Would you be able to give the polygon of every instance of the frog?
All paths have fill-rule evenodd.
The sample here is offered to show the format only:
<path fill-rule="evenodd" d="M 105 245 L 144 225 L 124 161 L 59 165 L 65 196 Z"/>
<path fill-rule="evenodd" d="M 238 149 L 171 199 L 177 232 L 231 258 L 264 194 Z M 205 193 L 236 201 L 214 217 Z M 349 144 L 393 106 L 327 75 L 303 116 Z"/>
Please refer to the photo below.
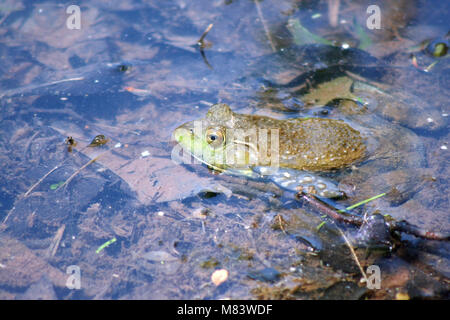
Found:
<path fill-rule="evenodd" d="M 174 137 L 184 150 L 192 153 L 194 157 L 217 171 L 257 178 L 267 178 L 283 188 L 294 192 L 303 191 L 327 198 L 343 197 L 343 193 L 337 187 L 336 182 L 319 173 L 335 173 L 362 164 L 359 173 L 383 173 L 392 168 L 416 168 L 424 166 L 423 146 L 417 135 L 406 127 L 392 123 L 356 104 L 351 100 L 345 100 L 339 108 L 344 117 L 335 116 L 331 117 L 301 117 L 278 119 L 260 115 L 249 115 L 233 112 L 227 104 L 219 103 L 211 106 L 204 118 L 186 123 L 175 129 Z M 363 83 L 358 86 L 364 88 Z"/>
<path fill-rule="evenodd" d="M 277 118 L 254 114 L 243 114 L 233 111 L 227 104 L 219 103 L 211 106 L 203 118 L 185 123 L 174 130 L 174 139 L 195 158 L 218 172 L 272 181 L 282 189 L 297 193 L 309 193 L 321 198 L 344 198 L 350 196 L 354 201 L 378 194 L 383 193 L 381 211 L 394 217 L 399 208 L 423 188 L 428 173 L 423 142 L 414 130 L 438 130 L 445 125 L 432 109 L 423 108 L 420 117 L 407 117 L 397 110 L 408 110 L 411 97 L 403 93 L 396 95 L 395 89 L 390 94 L 368 83 L 346 77 L 339 77 L 331 81 L 329 85 L 352 90 L 341 90 L 327 98 L 335 104 L 326 114 L 317 111 L 323 109 L 324 100 L 319 106 L 311 107 L 306 116 L 300 117 Z M 313 99 L 317 93 L 311 91 L 301 99 Z M 380 206 L 375 206 L 372 213 L 379 213 Z M 380 219 L 372 219 L 381 225 Z M 355 187 L 359 194 L 355 196 Z"/>
<path fill-rule="evenodd" d="M 341 120 L 313 118 L 295 118 L 283 120 L 257 115 L 235 114 L 227 104 L 219 103 L 210 107 L 205 118 L 185 123 L 174 130 L 174 138 L 184 150 L 190 152 L 196 159 L 217 171 L 235 175 L 241 175 L 253 178 L 269 178 L 283 188 L 294 191 L 304 186 L 310 193 L 318 193 L 324 197 L 338 197 L 342 195 L 332 181 L 324 178 L 319 178 L 312 172 L 337 169 L 347 166 L 363 158 L 366 148 L 359 132 Z"/>

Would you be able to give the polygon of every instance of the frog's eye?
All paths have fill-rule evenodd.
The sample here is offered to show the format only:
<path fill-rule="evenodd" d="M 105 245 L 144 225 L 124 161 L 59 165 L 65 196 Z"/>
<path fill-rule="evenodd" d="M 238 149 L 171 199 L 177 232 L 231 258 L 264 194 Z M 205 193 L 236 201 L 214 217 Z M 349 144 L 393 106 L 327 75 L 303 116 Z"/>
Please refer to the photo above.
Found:
<path fill-rule="evenodd" d="M 217 147 L 222 145 L 224 141 L 224 136 L 223 130 L 216 128 L 210 128 L 206 130 L 206 140 L 208 144 L 214 147 Z"/>

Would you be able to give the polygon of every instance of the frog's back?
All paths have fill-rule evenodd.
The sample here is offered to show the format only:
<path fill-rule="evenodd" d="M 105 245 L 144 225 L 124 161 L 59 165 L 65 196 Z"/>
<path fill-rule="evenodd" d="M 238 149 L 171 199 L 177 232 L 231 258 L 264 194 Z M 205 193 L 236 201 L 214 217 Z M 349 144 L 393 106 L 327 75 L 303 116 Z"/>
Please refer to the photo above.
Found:
<path fill-rule="evenodd" d="M 303 170 L 319 171 L 323 170 L 338 169 L 348 166 L 364 157 L 366 149 L 363 138 L 360 133 L 341 120 L 316 118 L 308 118 L 304 119 L 291 119 L 284 122 L 280 129 L 280 166 Z"/>

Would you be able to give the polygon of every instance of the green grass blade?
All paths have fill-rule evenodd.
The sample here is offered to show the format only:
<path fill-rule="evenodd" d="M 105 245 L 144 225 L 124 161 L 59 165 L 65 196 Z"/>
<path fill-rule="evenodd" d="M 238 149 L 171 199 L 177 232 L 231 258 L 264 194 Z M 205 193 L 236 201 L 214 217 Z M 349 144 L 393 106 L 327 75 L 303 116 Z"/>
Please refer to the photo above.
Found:
<path fill-rule="evenodd" d="M 115 237 L 101 245 L 96 251 L 97 254 L 103 250 L 103 249 L 107 247 L 113 243 L 117 241 L 117 240 Z"/>
<path fill-rule="evenodd" d="M 385 195 L 386 195 L 386 193 L 383 193 L 379 194 L 370 198 L 363 200 L 355 204 L 348 207 L 343 210 L 339 210 L 338 212 L 344 212 L 348 210 L 351 210 L 357 207 L 362 205 L 379 198 Z"/>

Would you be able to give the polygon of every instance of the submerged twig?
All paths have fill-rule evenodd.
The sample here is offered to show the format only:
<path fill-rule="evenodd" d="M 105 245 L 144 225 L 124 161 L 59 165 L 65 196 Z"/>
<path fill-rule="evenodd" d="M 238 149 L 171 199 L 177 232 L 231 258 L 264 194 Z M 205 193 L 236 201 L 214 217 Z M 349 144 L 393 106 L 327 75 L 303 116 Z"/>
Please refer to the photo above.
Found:
<path fill-rule="evenodd" d="M 69 158 L 63 161 L 63 162 L 56 166 L 48 172 L 42 177 L 32 186 L 27 190 L 23 196 L 23 198 L 26 198 L 44 179 L 57 169 L 61 167 Z M 94 139 L 90 144 L 78 151 L 80 153 L 90 147 L 95 147 L 100 146 L 106 144 L 109 140 L 103 135 L 97 135 Z M 100 156 L 109 151 L 109 150 L 96 157 L 96 158 L 92 159 L 86 164 L 80 168 L 59 187 L 65 186 L 82 170 L 90 164 L 96 161 Z M 76 143 L 72 137 L 68 137 L 66 140 L 66 144 L 70 147 L 76 146 Z M 73 151 L 70 148 L 69 152 Z"/>
<path fill-rule="evenodd" d="M 305 201 L 318 210 L 336 221 L 348 223 L 356 226 L 360 226 L 364 223 L 364 218 L 354 215 L 349 214 L 345 215 L 342 214 L 342 210 L 338 210 L 328 205 L 312 195 L 301 192 L 298 192 L 297 198 Z M 405 221 L 398 221 L 392 220 L 387 222 L 390 232 L 396 232 L 394 231 L 410 234 L 417 237 L 429 240 L 433 240 L 446 241 L 450 240 L 450 234 L 443 234 L 439 232 L 429 231 L 423 230 Z M 375 197 L 382 196 L 379 195 Z M 374 197 L 370 199 L 376 198 Z"/>
<path fill-rule="evenodd" d="M 58 166 L 56 166 L 48 172 L 33 185 L 27 190 L 23 196 L 23 198 L 26 198 L 41 182 L 49 175 L 57 169 L 60 167 Z"/>
<path fill-rule="evenodd" d="M 63 224 L 57 231 L 53 239 L 51 244 L 48 249 L 47 256 L 48 254 L 48 257 L 54 257 L 59 247 L 59 245 L 65 230 L 65 225 Z"/>
<path fill-rule="evenodd" d="M 204 50 L 205 48 L 209 48 L 211 45 L 211 43 L 205 43 L 204 39 L 205 39 L 206 36 L 212 28 L 213 26 L 212 22 L 206 29 L 201 36 L 197 42 L 197 46 L 199 47 L 201 55 L 205 63 L 208 67 L 208 68 L 213 69 L 213 68 L 208 61 L 205 54 Z"/>
<path fill-rule="evenodd" d="M 351 224 L 358 226 L 361 226 L 363 223 L 363 218 L 358 216 L 352 215 L 343 215 L 330 206 L 323 202 L 318 199 L 312 195 L 301 192 L 297 194 L 297 198 L 302 199 L 321 212 L 325 214 L 334 220 Z"/>
<path fill-rule="evenodd" d="M 436 232 L 423 230 L 405 221 L 393 221 L 389 224 L 391 225 L 391 230 L 407 233 L 415 236 L 418 237 L 430 240 L 446 241 L 450 240 L 450 235 L 443 234 L 439 232 Z"/>
<path fill-rule="evenodd" d="M 97 161 L 100 156 L 109 151 L 110 150 L 106 151 L 100 155 L 92 159 L 85 164 L 72 174 L 60 187 L 60 188 L 65 187 L 70 183 L 70 181 L 84 169 L 91 164 L 96 161 Z"/>
<path fill-rule="evenodd" d="M 213 25 L 212 22 L 206 29 L 201 36 L 197 42 L 197 45 L 202 49 L 206 47 L 208 46 L 204 43 L 204 39 L 211 29 L 212 29 Z"/>
<path fill-rule="evenodd" d="M 344 216 L 340 214 L 336 211 L 324 203 L 315 198 L 315 197 L 302 192 L 297 194 L 297 197 L 303 199 L 320 211 L 324 213 L 334 220 L 354 224 L 359 226 L 363 224 L 363 219 L 359 217 L 355 216 Z M 333 225 L 337 228 L 344 240 L 351 253 L 353 258 L 359 269 L 365 281 L 367 281 L 367 277 L 364 271 L 354 250 L 353 246 L 350 241 L 345 234 L 337 224 L 333 223 Z M 320 225 L 323 226 L 323 224 Z"/>
<path fill-rule="evenodd" d="M 358 258 L 350 241 L 342 230 L 335 224 L 334 223 L 335 226 L 338 230 L 346 243 L 346 244 L 350 251 L 354 260 L 358 267 L 363 277 L 365 282 L 367 283 L 368 279 L 360 263 Z"/>
<path fill-rule="evenodd" d="M 208 61 L 206 57 L 205 53 L 203 49 L 200 49 L 200 52 L 203 59 L 205 63 L 209 69 L 213 69 L 213 68 L 209 62 Z"/>
<path fill-rule="evenodd" d="M 255 4 L 259 18 L 260 19 L 267 37 L 268 39 L 273 52 L 276 52 L 276 48 L 274 44 L 271 36 L 267 25 L 262 13 L 261 6 L 260 8 L 259 0 L 254 0 Z"/>
<path fill-rule="evenodd" d="M 56 166 L 48 172 L 42 177 L 33 185 L 27 190 L 23 196 L 23 198 L 26 198 L 41 182 L 49 175 L 57 169 L 61 167 L 68 159 L 67 159 L 63 161 L 63 162 Z M 80 153 L 84 151 L 87 147 L 85 147 L 79 151 Z"/>

